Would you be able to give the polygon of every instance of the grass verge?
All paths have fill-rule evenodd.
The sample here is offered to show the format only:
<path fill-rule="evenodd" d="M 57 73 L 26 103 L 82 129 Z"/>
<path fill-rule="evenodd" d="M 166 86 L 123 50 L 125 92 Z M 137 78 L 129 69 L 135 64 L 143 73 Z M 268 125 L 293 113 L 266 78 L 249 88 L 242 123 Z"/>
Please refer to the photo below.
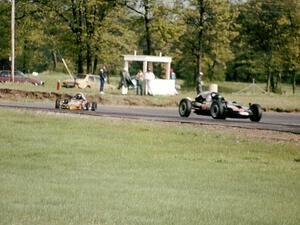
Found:
<path fill-rule="evenodd" d="M 105 225 L 120 224 L 206 224 L 266 224 L 275 225 L 288 224 L 292 225 L 299 224 L 300 196 L 300 160 L 299 143 L 265 141 L 253 138 L 247 138 L 228 132 L 224 132 L 185 125 L 165 124 L 136 121 L 113 120 L 75 116 L 57 115 L 24 111 L 0 110 L 0 182 L 0 224 L 85 224 L 101 224 Z"/>

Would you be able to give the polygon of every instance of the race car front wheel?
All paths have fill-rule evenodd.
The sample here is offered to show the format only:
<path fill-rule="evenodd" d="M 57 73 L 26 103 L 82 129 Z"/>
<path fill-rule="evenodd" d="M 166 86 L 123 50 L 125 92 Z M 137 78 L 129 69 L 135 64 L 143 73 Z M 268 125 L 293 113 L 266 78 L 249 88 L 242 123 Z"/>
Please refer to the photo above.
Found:
<path fill-rule="evenodd" d="M 220 101 L 213 101 L 211 105 L 210 111 L 212 118 L 217 119 L 225 119 L 224 111 L 224 107 Z"/>
<path fill-rule="evenodd" d="M 190 100 L 186 99 L 182 99 L 180 102 L 179 107 L 179 113 L 181 117 L 188 117 L 190 115 L 192 107 L 192 104 Z"/>
<path fill-rule="evenodd" d="M 262 116 L 262 110 L 260 105 L 258 104 L 252 104 L 250 107 L 251 112 L 252 110 L 252 115 L 250 116 L 250 120 L 254 122 L 259 122 Z"/>

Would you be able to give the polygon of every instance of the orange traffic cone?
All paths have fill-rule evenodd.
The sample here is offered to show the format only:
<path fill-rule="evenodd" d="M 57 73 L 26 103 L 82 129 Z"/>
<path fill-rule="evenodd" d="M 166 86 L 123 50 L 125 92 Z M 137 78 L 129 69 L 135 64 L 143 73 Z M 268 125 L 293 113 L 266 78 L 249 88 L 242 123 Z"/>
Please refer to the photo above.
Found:
<path fill-rule="evenodd" d="M 56 88 L 58 92 L 60 89 L 60 80 L 58 80 L 57 83 L 57 87 Z"/>

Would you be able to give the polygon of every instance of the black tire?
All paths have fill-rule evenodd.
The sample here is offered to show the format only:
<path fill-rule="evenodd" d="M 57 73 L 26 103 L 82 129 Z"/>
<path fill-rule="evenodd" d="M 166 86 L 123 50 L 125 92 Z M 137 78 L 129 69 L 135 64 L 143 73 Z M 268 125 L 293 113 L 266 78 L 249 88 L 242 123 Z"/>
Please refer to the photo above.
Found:
<path fill-rule="evenodd" d="M 225 119 L 224 111 L 224 107 L 220 101 L 213 101 L 210 108 L 210 113 L 212 117 L 212 118 L 217 119 Z"/>
<path fill-rule="evenodd" d="M 88 111 L 90 107 L 90 103 L 88 101 L 85 105 L 84 109 Z"/>
<path fill-rule="evenodd" d="M 262 114 L 262 110 L 260 105 L 258 104 L 252 104 L 250 107 L 251 112 L 252 110 L 252 115 L 250 116 L 250 120 L 253 122 L 259 122 L 261 120 Z"/>
<path fill-rule="evenodd" d="M 55 104 L 55 109 L 59 109 L 60 107 L 60 99 L 56 99 Z"/>
<path fill-rule="evenodd" d="M 97 109 L 97 102 L 92 102 L 92 105 L 91 110 L 94 111 Z"/>
<path fill-rule="evenodd" d="M 189 117 L 190 114 L 192 109 L 192 104 L 190 100 L 188 99 L 183 99 L 180 101 L 179 108 L 179 113 L 181 117 Z"/>

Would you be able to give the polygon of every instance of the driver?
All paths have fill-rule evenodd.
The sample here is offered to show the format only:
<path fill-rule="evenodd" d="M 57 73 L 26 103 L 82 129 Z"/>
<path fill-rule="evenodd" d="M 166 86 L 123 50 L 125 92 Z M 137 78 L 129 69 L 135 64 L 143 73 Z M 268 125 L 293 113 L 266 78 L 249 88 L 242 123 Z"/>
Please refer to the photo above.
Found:
<path fill-rule="evenodd" d="M 81 100 L 82 99 L 82 95 L 81 94 L 77 94 L 76 97 L 77 100 Z"/>
<path fill-rule="evenodd" d="M 86 100 L 83 94 L 82 93 L 78 93 L 73 97 L 77 100 Z"/>

